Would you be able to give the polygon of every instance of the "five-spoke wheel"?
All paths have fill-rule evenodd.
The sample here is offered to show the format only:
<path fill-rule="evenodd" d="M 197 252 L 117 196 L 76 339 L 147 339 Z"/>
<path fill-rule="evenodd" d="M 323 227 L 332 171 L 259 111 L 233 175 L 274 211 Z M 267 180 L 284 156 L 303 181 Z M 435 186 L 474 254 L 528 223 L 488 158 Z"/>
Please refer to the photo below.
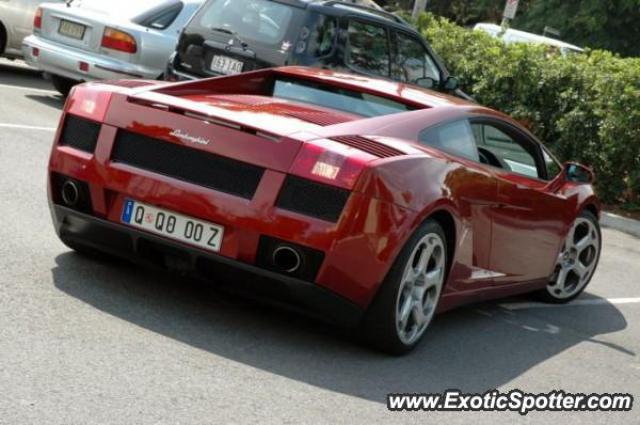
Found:
<path fill-rule="evenodd" d="M 428 233 L 415 246 L 406 264 L 397 298 L 396 317 L 396 324 L 399 338 L 406 344 L 411 344 L 421 337 L 432 318 L 434 314 L 444 280 L 445 270 L 445 253 L 444 242 L 437 233 Z"/>
<path fill-rule="evenodd" d="M 601 237 L 599 225 L 595 215 L 585 211 L 576 219 L 567 236 L 558 257 L 555 269 L 543 294 L 547 300 L 555 302 L 566 302 L 578 296 L 585 288 L 591 279 L 597 266 L 601 248 Z"/>
<path fill-rule="evenodd" d="M 435 314 L 447 273 L 447 241 L 443 229 L 436 221 L 427 220 L 410 238 L 395 261 L 366 315 L 363 325 L 363 334 L 369 343 L 384 351 L 396 354 L 405 353 L 414 347 L 424 334 Z"/>

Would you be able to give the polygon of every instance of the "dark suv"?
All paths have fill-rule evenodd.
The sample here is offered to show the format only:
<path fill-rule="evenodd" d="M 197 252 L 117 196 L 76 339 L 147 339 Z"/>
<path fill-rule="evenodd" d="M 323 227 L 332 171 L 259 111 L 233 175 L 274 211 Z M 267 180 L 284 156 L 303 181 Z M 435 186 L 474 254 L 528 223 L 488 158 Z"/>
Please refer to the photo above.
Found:
<path fill-rule="evenodd" d="M 303 65 L 334 69 L 387 78 L 448 92 L 457 91 L 458 81 L 451 76 L 423 38 L 401 18 L 381 10 L 343 1 L 313 0 L 208 0 L 201 7 L 181 33 L 176 51 L 169 62 L 166 78 L 170 80 L 184 80 L 243 72 L 267 67 L 287 65 Z"/>

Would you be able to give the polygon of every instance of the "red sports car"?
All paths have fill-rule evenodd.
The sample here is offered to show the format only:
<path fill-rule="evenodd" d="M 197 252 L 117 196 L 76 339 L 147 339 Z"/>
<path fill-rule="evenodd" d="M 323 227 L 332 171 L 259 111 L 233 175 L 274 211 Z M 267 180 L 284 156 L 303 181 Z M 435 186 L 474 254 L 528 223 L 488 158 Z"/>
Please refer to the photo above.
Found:
<path fill-rule="evenodd" d="M 499 112 L 431 91 L 379 79 L 299 67 L 285 67 L 204 80 L 174 84 L 139 81 L 93 82 L 76 87 L 67 100 L 49 163 L 49 198 L 55 228 L 62 242 L 80 252 L 99 251 L 217 281 L 261 299 L 280 302 L 326 320 L 358 328 L 367 342 L 392 353 L 406 352 L 419 342 L 435 313 L 469 302 L 533 291 L 550 302 L 567 302 L 580 294 L 593 276 L 600 255 L 599 204 L 591 184 L 592 171 L 573 162 L 561 166 L 537 139 L 520 124 Z"/>

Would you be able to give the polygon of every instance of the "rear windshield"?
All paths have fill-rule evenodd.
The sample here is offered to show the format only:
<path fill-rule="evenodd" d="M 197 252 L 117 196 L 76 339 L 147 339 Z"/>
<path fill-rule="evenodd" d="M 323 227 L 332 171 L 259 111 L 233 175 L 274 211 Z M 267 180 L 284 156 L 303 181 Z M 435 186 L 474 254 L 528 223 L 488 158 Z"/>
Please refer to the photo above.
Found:
<path fill-rule="evenodd" d="M 344 111 L 367 117 L 372 117 L 414 110 L 414 107 L 380 96 L 355 91 L 347 90 L 327 85 L 292 79 L 277 79 L 274 84 L 272 96 Z"/>
<path fill-rule="evenodd" d="M 123 17 L 130 18 L 138 16 L 159 5 L 160 1 L 156 0 L 100 0 L 77 0 L 70 4 L 73 7 L 79 7 L 82 9 L 105 14 L 117 17 Z"/>
<path fill-rule="evenodd" d="M 281 43 L 288 31 L 289 26 L 292 21 L 300 16 L 300 9 L 270 0 L 209 0 L 198 13 L 198 24 L 204 28 L 213 29 L 222 29 L 234 32 L 244 40 L 257 42 L 262 44 L 275 45 Z"/>
<path fill-rule="evenodd" d="M 160 29 L 166 29 L 171 25 L 181 11 L 184 5 L 180 0 L 165 0 L 156 6 L 133 18 L 133 22 L 149 28 Z"/>

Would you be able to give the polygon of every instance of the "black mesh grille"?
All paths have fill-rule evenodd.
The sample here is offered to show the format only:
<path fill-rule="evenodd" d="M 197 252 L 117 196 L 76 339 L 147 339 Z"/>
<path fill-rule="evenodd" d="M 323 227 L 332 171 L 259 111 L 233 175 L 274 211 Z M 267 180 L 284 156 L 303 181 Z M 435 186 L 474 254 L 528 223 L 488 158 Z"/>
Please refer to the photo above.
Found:
<path fill-rule="evenodd" d="M 337 221 L 344 207 L 349 196 L 350 192 L 344 189 L 318 183 L 298 177 L 289 175 L 285 180 L 276 205 L 277 207 L 333 222 Z"/>
<path fill-rule="evenodd" d="M 100 129 L 100 124 L 96 122 L 81 118 L 74 115 L 68 114 L 65 118 L 63 129 L 59 144 L 69 146 L 90 153 L 94 153 Z"/>
<path fill-rule="evenodd" d="M 263 168 L 235 160 L 148 137 L 143 135 L 120 130 L 117 135 L 112 155 L 112 161 L 126 164 L 220 191 L 251 199 L 255 192 L 264 172 Z"/>

